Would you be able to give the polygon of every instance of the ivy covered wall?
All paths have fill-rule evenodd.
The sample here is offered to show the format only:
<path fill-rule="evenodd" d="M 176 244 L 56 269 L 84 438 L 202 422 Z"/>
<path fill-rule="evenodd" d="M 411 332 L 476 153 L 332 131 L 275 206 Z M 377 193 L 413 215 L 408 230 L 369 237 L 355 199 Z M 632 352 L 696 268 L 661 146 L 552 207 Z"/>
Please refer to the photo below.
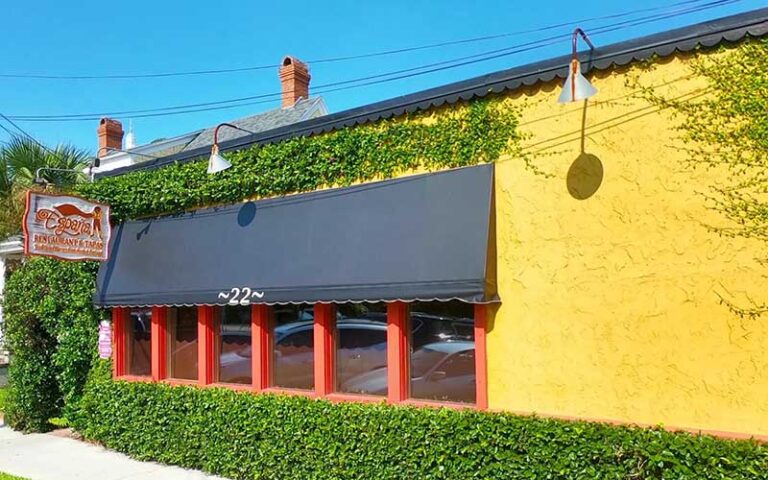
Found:
<path fill-rule="evenodd" d="M 214 176 L 206 174 L 206 159 L 148 171 L 140 171 L 77 186 L 77 194 L 112 205 L 113 221 L 145 216 L 167 214 L 198 207 L 312 190 L 392 177 L 416 170 L 435 170 L 495 161 L 504 153 L 519 154 L 522 137 L 518 129 L 519 111 L 494 99 L 487 99 L 389 120 L 314 137 L 304 137 L 226 153 L 234 167 Z M 60 262 L 42 257 L 27 261 L 16 270 L 8 283 L 5 303 L 10 347 L 15 356 L 11 371 L 12 389 L 9 397 L 8 420 L 15 428 L 31 431 L 52 429 L 49 419 L 61 415 L 71 422 L 76 419 L 80 397 L 95 350 L 98 320 L 105 314 L 92 307 L 91 297 L 95 286 L 96 264 Z"/>
<path fill-rule="evenodd" d="M 207 158 L 154 170 L 140 171 L 103 179 L 77 187 L 82 196 L 112 205 L 114 221 L 132 218 L 177 212 L 198 207 L 314 190 L 330 186 L 343 186 L 366 181 L 389 178 L 416 170 L 437 170 L 495 161 L 503 154 L 511 154 L 527 161 L 520 148 L 523 137 L 518 128 L 520 110 L 495 99 L 485 99 L 352 128 L 348 128 L 319 136 L 293 138 L 279 143 L 256 146 L 233 152 L 225 152 L 233 167 L 213 176 L 206 173 Z"/>

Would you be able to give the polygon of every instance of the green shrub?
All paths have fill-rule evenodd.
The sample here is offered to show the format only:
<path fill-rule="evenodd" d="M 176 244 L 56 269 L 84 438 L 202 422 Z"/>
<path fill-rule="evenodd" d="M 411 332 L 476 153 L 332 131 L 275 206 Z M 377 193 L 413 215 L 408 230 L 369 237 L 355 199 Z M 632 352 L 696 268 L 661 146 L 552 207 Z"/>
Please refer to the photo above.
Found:
<path fill-rule="evenodd" d="M 8 390 L 6 389 L 8 388 L 0 388 L 0 413 L 3 413 L 5 410 L 6 399 Z"/>
<path fill-rule="evenodd" d="M 72 415 L 82 394 L 83 387 L 96 352 L 98 329 L 98 314 L 92 305 L 92 296 L 95 286 L 96 263 L 61 262 L 44 258 L 35 258 L 27 261 L 14 271 L 6 286 L 4 309 L 7 345 L 14 358 L 9 369 L 9 390 L 6 408 L 6 420 L 15 429 L 27 431 L 45 431 L 51 428 L 49 418 Z"/>
<path fill-rule="evenodd" d="M 0 472 L 0 480 L 26 480 L 25 478 L 14 476 L 6 473 Z"/>
<path fill-rule="evenodd" d="M 768 467 L 768 447 L 745 441 L 725 441 L 704 436 L 582 422 L 571 422 L 477 411 L 388 406 L 383 404 L 333 403 L 301 397 L 241 393 L 219 388 L 175 387 L 163 384 L 115 382 L 110 379 L 109 362 L 101 362 L 87 386 L 77 427 L 86 437 L 143 460 L 154 460 L 235 478 L 285 479 L 428 479 L 506 478 L 619 479 L 644 478 L 684 479 L 745 479 L 766 478 Z"/>

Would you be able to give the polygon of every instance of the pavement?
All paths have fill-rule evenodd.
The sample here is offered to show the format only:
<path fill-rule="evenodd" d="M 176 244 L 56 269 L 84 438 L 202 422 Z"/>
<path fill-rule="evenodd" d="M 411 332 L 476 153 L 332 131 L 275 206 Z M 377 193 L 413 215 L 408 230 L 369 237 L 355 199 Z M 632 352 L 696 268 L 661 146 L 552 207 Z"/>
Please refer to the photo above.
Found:
<path fill-rule="evenodd" d="M 200 472 L 149 462 L 141 462 L 105 448 L 63 436 L 60 431 L 47 434 L 20 434 L 3 425 L 0 416 L 0 472 L 6 473 L 34 480 L 129 480 L 136 479 L 159 480 L 225 480 L 218 477 L 206 475 Z"/>

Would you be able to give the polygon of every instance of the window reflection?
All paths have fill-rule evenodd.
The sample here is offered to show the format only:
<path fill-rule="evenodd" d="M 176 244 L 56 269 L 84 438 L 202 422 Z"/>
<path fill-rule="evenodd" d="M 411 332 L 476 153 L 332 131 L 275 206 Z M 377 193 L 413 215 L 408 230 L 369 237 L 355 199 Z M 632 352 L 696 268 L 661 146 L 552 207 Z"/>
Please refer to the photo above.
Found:
<path fill-rule="evenodd" d="M 336 390 L 341 392 L 380 395 L 387 395 L 387 323 L 386 304 L 381 303 L 373 304 L 343 304 L 337 306 L 337 312 L 335 337 L 336 353 Z"/>
<path fill-rule="evenodd" d="M 127 373 L 130 375 L 143 376 L 151 376 L 151 309 L 134 309 L 129 312 L 129 316 L 126 319 L 127 324 L 126 329 L 127 334 L 126 357 Z"/>
<path fill-rule="evenodd" d="M 217 381 L 224 383 L 252 384 L 252 360 L 251 311 L 250 307 L 232 306 L 216 308 L 216 337 Z"/>
<path fill-rule="evenodd" d="M 409 322 L 411 349 L 410 362 L 410 390 L 412 398 L 430 400 L 474 403 L 476 394 L 474 335 L 474 305 L 456 301 L 451 302 L 415 302 L 409 306 Z"/>
<path fill-rule="evenodd" d="M 308 304 L 297 305 L 273 306 L 273 330 L 272 367 L 272 385 L 278 387 L 310 390 L 314 388 L 314 310 L 312 305 Z"/>
<path fill-rule="evenodd" d="M 197 307 L 179 307 L 177 308 L 169 308 L 167 318 L 168 341 L 169 374 L 170 378 L 179 379 L 198 380 L 198 340 Z"/>

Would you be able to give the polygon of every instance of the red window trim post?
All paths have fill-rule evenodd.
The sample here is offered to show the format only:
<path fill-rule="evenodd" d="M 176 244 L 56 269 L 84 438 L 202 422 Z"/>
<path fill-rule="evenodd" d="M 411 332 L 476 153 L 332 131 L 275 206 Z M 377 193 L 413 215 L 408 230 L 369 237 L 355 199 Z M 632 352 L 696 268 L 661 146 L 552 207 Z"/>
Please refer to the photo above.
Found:
<path fill-rule="evenodd" d="M 317 396 L 326 396 L 334 391 L 335 387 L 334 383 L 335 371 L 335 356 L 334 331 L 335 327 L 334 308 L 332 304 L 321 304 L 319 303 L 314 305 L 314 374 L 315 392 Z"/>
<path fill-rule="evenodd" d="M 260 304 L 254 304 L 251 308 L 252 350 L 252 372 L 253 390 L 259 392 L 269 388 L 271 383 L 271 309 L 268 305 Z"/>
<path fill-rule="evenodd" d="M 409 346 L 408 305 L 404 302 L 395 302 L 387 304 L 387 374 L 388 392 L 387 399 L 389 403 L 399 403 L 408 399 L 410 383 L 409 372 Z"/>
<path fill-rule="evenodd" d="M 126 323 L 127 309 L 120 307 L 116 307 L 112 309 L 113 361 L 113 378 L 121 377 L 126 374 L 126 331 Z"/>
<path fill-rule="evenodd" d="M 215 358 L 214 307 L 210 306 L 198 306 L 198 383 L 203 386 L 211 384 L 214 380 Z"/>
<path fill-rule="evenodd" d="M 483 410 L 488 410 L 488 388 L 487 365 L 487 346 L 486 339 L 488 307 L 483 304 L 476 304 L 474 310 L 475 323 L 474 327 L 475 345 L 476 395 L 476 408 Z"/>
<path fill-rule="evenodd" d="M 153 381 L 160 381 L 165 379 L 167 375 L 167 360 L 166 356 L 167 334 L 167 309 L 164 307 L 152 307 L 151 328 L 151 369 Z"/>

